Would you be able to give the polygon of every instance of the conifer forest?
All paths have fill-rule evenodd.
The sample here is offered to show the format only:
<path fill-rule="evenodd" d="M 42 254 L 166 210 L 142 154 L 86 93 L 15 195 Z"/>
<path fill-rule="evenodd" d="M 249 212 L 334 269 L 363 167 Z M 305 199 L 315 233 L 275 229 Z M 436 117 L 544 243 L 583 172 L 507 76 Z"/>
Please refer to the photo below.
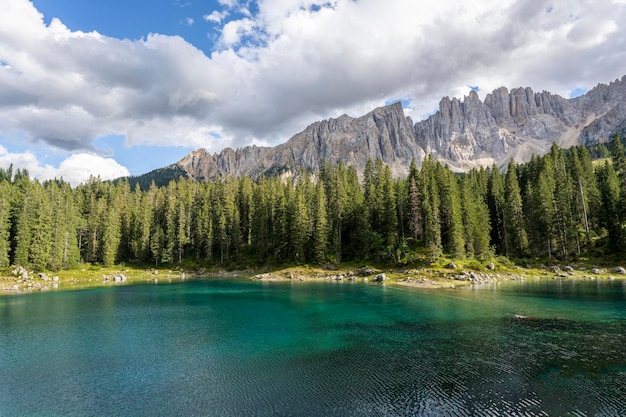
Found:
<path fill-rule="evenodd" d="M 224 177 L 205 183 L 182 178 L 163 187 L 131 185 L 132 178 L 108 183 L 95 179 L 75 188 L 61 180 L 41 182 L 31 179 L 26 170 L 0 169 L 0 268 L 19 265 L 41 270 L 71 269 L 84 262 L 108 265 L 124 262 L 175 264 L 191 257 L 209 265 L 234 265 L 368 261 L 387 263 L 409 263 L 421 259 L 434 260 L 441 256 L 484 260 L 499 255 L 515 258 L 535 257 L 564 259 L 620 253 L 626 246 L 626 157 L 618 134 L 610 142 L 610 157 L 594 162 L 587 147 L 564 150 L 553 145 L 549 153 L 524 164 L 509 163 L 507 170 L 481 168 L 459 175 L 427 156 L 419 169 L 413 163 L 407 178 L 393 178 L 390 168 L 379 161 L 368 161 L 361 179 L 351 166 L 325 164 L 319 173 L 301 172 L 292 179 L 264 178 L 254 181 L 247 177 Z"/>

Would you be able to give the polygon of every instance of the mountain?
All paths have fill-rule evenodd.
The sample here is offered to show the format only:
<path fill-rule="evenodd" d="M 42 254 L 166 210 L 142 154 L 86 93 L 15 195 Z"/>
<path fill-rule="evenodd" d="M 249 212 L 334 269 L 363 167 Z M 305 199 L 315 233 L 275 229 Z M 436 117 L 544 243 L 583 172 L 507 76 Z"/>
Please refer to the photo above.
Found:
<path fill-rule="evenodd" d="M 506 165 L 512 157 L 519 162 L 528 161 L 532 154 L 545 154 L 554 142 L 565 148 L 580 144 L 591 145 L 604 142 L 618 129 L 623 129 L 626 124 L 626 76 L 607 84 L 599 84 L 584 95 L 569 100 L 546 91 L 536 93 L 530 88 L 498 88 L 481 100 L 473 90 L 463 99 L 444 97 L 439 104 L 439 110 L 425 120 L 414 123 L 404 113 L 400 103 L 378 108 L 356 119 L 346 115 L 313 123 L 284 143 L 274 147 L 249 146 L 235 150 L 227 148 L 220 152 L 211 154 L 202 148 L 192 152 L 176 163 L 157 172 L 163 175 L 181 174 L 200 180 L 215 178 L 218 174 L 245 175 L 256 178 L 262 175 L 287 175 L 296 173 L 302 168 L 316 171 L 324 160 L 334 163 L 342 162 L 355 166 L 360 173 L 367 159 L 379 158 L 389 165 L 395 175 L 405 175 L 412 159 L 419 165 L 426 154 L 430 154 L 457 171 L 464 171 L 476 166 Z M 154 177 L 155 172 L 145 175 Z"/>

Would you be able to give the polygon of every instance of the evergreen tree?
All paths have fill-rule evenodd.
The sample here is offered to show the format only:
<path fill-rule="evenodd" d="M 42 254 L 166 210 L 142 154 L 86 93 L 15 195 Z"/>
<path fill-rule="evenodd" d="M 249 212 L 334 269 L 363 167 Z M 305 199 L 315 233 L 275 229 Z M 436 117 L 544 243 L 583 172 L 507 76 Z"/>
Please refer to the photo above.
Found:
<path fill-rule="evenodd" d="M 441 166 L 441 164 L 437 163 L 436 170 L 436 175 L 439 180 L 440 202 L 441 236 L 444 250 L 454 257 L 460 258 L 464 256 L 464 250 L 465 244 L 463 234 L 462 214 L 460 196 L 458 185 L 454 174 L 448 169 Z"/>
<path fill-rule="evenodd" d="M 325 262 L 328 242 L 328 219 L 326 201 L 326 196 L 324 186 L 322 182 L 318 181 L 315 190 L 313 217 L 312 240 L 311 245 L 313 249 L 313 258 L 317 263 L 321 263 Z"/>
<path fill-rule="evenodd" d="M 513 160 L 511 160 L 508 167 L 505 179 L 504 190 L 505 194 L 504 209 L 505 226 L 506 231 L 505 242 L 505 247 L 506 255 L 513 254 L 520 256 L 525 255 L 528 248 L 527 232 L 525 226 L 522 201 L 515 164 Z"/>
<path fill-rule="evenodd" d="M 20 170 L 18 168 L 16 175 L 18 187 L 19 197 L 14 200 L 12 222 L 14 226 L 12 233 L 14 237 L 14 245 L 12 264 L 19 265 L 25 267 L 29 265 L 29 251 L 32 240 L 32 224 L 36 206 L 34 186 L 28 178 L 19 177 Z"/>
<path fill-rule="evenodd" d="M 115 200 L 115 195 L 111 194 L 109 197 L 109 203 L 107 208 L 104 212 L 102 218 L 102 223 L 101 227 L 102 233 L 102 251 L 100 258 L 104 266 L 110 266 L 114 264 L 118 258 L 118 253 L 120 246 L 122 234 L 121 231 L 121 218 L 118 206 Z"/>
<path fill-rule="evenodd" d="M 298 181 L 293 193 L 290 193 L 288 216 L 289 241 L 288 258 L 297 262 L 305 262 L 306 247 L 309 237 L 309 215 L 307 206 L 304 186 Z"/>
<path fill-rule="evenodd" d="M 608 234 L 608 250 L 614 253 L 618 253 L 622 251 L 623 245 L 623 237 L 622 224 L 620 220 L 620 183 L 619 178 L 612 165 L 606 161 L 603 167 L 598 170 L 598 183 L 602 198 L 602 213 L 603 225 L 606 229 Z"/>
<path fill-rule="evenodd" d="M 487 196 L 491 223 L 491 241 L 495 246 L 500 254 L 506 254 L 507 250 L 506 245 L 505 208 L 505 202 L 504 181 L 502 176 L 495 164 L 490 171 Z"/>
<path fill-rule="evenodd" d="M 463 218 L 465 246 L 465 251 L 467 256 L 481 259 L 485 259 L 491 254 L 490 247 L 490 229 L 489 212 L 487 204 L 481 192 L 479 184 L 475 183 L 473 177 L 464 177 L 461 182 Z"/>
<path fill-rule="evenodd" d="M 270 214 L 267 202 L 268 181 L 262 177 L 258 185 L 254 189 L 251 208 L 251 248 L 256 255 L 257 259 L 261 261 L 266 259 L 270 245 Z"/>
<path fill-rule="evenodd" d="M 383 238 L 384 246 L 380 255 L 387 259 L 393 259 L 398 245 L 398 215 L 396 201 L 395 188 L 391 171 L 388 165 L 385 165 L 380 171 L 378 183 L 379 184 L 380 216 L 380 225 L 378 229 Z M 382 161 L 379 163 L 382 165 Z"/>
<path fill-rule="evenodd" d="M 11 202 L 14 190 L 5 176 L 0 182 L 0 270 L 8 268 L 10 264 L 10 242 L 11 220 Z M 4 176 L 9 174 L 3 173 Z"/>
<path fill-rule="evenodd" d="M 559 244 L 559 251 L 563 258 L 567 258 L 573 251 L 580 253 L 580 246 L 573 219 L 572 206 L 573 197 L 572 180 L 567 170 L 563 151 L 553 143 L 550 154 L 546 157 L 552 159 L 554 171 L 555 185 L 555 211 L 554 215 L 555 227 L 557 234 L 557 241 Z"/>
<path fill-rule="evenodd" d="M 612 164 L 619 183 L 619 193 L 621 201 L 626 201 L 626 156 L 624 151 L 624 147 L 621 140 L 619 132 L 616 132 L 611 139 L 610 145 Z M 617 210 L 618 222 L 622 225 L 626 220 L 626 205 L 620 204 Z M 623 235 L 619 240 L 626 240 L 626 239 Z"/>
<path fill-rule="evenodd" d="M 213 262 L 213 214 L 211 210 L 211 184 L 203 184 L 197 194 L 193 204 L 193 212 L 192 216 L 193 226 L 193 238 L 196 258 L 201 259 L 205 259 L 209 262 Z"/>
<path fill-rule="evenodd" d="M 47 268 L 54 271 L 74 267 L 80 260 L 77 238 L 77 232 L 78 216 L 71 190 L 69 184 L 63 182 L 51 181 L 46 184 L 47 197 L 50 203 L 51 211 L 55 215 L 51 216 L 51 224 L 50 255 L 47 264 Z"/>
<path fill-rule="evenodd" d="M 365 257 L 369 249 L 369 245 L 367 240 L 370 232 L 370 227 L 365 206 L 365 199 L 356 170 L 353 165 L 347 168 L 345 180 L 346 188 L 346 196 L 350 196 L 345 201 L 345 213 L 342 224 L 342 258 L 361 259 Z"/>
<path fill-rule="evenodd" d="M 430 259 L 434 260 L 441 256 L 442 252 L 442 242 L 440 218 L 440 201 L 438 183 L 436 179 L 435 163 L 431 156 L 427 156 L 423 161 L 421 173 L 423 186 L 421 189 L 421 196 L 424 224 L 423 228 L 424 232 L 424 242 L 429 251 Z"/>

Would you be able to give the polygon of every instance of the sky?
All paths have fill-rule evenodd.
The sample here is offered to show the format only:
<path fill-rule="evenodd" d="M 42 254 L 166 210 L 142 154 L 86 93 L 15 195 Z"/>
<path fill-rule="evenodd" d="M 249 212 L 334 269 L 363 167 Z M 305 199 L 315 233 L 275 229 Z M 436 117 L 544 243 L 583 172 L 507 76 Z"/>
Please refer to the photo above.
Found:
<path fill-rule="evenodd" d="M 546 90 L 567 97 L 583 94 L 598 83 L 608 83 L 626 74 L 626 0 L 450 0 L 446 1 L 394 0 L 1 0 L 0 25 L 0 167 L 26 168 L 37 179 L 63 178 L 75 186 L 93 175 L 105 179 L 140 174 L 172 164 L 194 149 L 205 148 L 212 152 L 249 145 L 272 146 L 285 141 L 314 121 L 346 114 L 357 117 L 393 101 L 401 101 L 407 115 L 416 123 L 436 111 L 443 96 L 464 98 L 473 89 L 482 98 L 497 87 L 531 87 L 536 91 Z"/>

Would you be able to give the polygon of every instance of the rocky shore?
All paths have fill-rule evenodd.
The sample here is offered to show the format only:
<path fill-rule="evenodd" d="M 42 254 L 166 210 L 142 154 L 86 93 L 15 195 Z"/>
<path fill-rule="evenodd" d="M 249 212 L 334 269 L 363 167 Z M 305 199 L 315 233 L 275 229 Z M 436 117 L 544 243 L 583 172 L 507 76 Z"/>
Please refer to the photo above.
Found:
<path fill-rule="evenodd" d="M 503 281 L 534 280 L 547 279 L 610 280 L 626 278 L 626 269 L 620 266 L 612 267 L 603 267 L 575 265 L 550 265 L 502 267 L 489 263 L 478 268 L 470 269 L 451 262 L 442 267 L 428 267 L 413 269 L 381 269 L 367 266 L 355 267 L 339 267 L 334 265 L 293 267 L 262 272 L 252 269 L 234 271 L 198 269 L 194 270 L 133 269 L 117 270 L 101 268 L 84 269 L 71 272 L 65 271 L 51 277 L 45 273 L 36 273 L 20 266 L 13 268 L 8 277 L 0 277 L 0 294 L 16 294 L 40 291 L 82 289 L 92 287 L 146 283 L 154 284 L 178 282 L 190 279 L 215 278 L 249 279 L 263 281 L 282 281 L 299 282 L 312 281 L 380 283 L 426 289 L 440 289 L 484 285 Z"/>

